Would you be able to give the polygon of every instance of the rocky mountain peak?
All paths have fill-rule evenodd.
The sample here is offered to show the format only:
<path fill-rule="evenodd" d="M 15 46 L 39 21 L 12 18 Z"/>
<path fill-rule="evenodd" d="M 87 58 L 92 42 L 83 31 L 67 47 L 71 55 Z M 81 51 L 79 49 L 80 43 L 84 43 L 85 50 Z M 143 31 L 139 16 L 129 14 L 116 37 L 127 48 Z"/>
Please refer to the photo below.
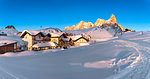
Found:
<path fill-rule="evenodd" d="M 97 19 L 97 20 L 94 25 L 95 26 L 100 26 L 104 23 L 107 22 L 103 19 Z"/>
<path fill-rule="evenodd" d="M 117 23 L 117 21 L 115 15 L 112 14 L 111 16 L 107 21 L 103 19 L 97 19 L 95 23 L 94 24 L 91 22 L 80 21 L 78 24 L 74 25 L 71 27 L 67 26 L 67 28 L 66 26 L 64 30 L 73 30 L 86 29 L 98 26 L 101 27 L 102 25 L 103 24 L 107 22 L 108 23 L 112 23 L 110 22 L 118 24 Z M 124 32 L 124 28 L 120 25 L 119 26 Z"/>
<path fill-rule="evenodd" d="M 6 29 L 13 29 L 11 28 L 15 29 L 16 28 L 12 25 L 9 25 L 4 28 Z"/>
<path fill-rule="evenodd" d="M 115 23 L 117 23 L 117 21 L 115 15 L 112 14 L 108 21 Z"/>

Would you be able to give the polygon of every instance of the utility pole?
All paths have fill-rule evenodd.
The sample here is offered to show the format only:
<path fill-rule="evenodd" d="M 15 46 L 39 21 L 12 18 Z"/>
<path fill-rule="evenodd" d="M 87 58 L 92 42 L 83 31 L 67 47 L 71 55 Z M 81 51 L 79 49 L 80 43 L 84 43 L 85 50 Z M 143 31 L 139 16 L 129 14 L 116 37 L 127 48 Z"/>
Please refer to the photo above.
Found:
<path fill-rule="evenodd" d="M 142 30 L 142 35 L 144 35 L 143 31 Z"/>
<path fill-rule="evenodd" d="M 42 30 L 42 26 L 40 26 L 40 32 Z"/>

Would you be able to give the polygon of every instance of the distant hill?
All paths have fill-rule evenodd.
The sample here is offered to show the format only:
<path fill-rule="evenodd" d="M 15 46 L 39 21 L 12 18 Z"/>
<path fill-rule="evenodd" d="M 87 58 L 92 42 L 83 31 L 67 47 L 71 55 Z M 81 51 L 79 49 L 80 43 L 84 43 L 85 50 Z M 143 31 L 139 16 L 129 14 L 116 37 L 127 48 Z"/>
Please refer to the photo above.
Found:
<path fill-rule="evenodd" d="M 56 28 L 47 27 L 43 29 L 40 31 L 47 32 L 53 33 L 62 32 L 60 29 Z"/>
<path fill-rule="evenodd" d="M 8 35 L 17 35 L 18 31 L 18 29 L 17 31 L 13 25 L 8 25 L 10 26 L 7 26 L 3 29 L 0 30 L 0 32 L 6 33 Z"/>
<path fill-rule="evenodd" d="M 6 29 L 14 29 L 16 28 L 12 25 L 9 25 L 4 28 Z"/>

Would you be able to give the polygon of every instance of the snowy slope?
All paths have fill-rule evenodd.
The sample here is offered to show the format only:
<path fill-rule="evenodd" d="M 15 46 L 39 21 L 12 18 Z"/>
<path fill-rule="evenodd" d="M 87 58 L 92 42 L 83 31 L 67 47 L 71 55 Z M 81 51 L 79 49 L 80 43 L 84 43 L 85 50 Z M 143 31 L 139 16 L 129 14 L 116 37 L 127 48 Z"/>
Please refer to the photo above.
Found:
<path fill-rule="evenodd" d="M 33 55 L 17 57 L 14 55 L 5 55 L 0 57 L 1 67 L 4 70 L 14 75 L 15 77 L 23 79 L 29 78 L 30 79 L 42 79 L 40 78 L 47 79 L 51 78 L 54 79 L 92 79 L 90 78 L 94 79 L 98 78 L 102 79 L 108 76 L 112 75 L 117 72 L 117 71 L 120 66 L 118 65 L 122 64 L 125 66 L 122 70 L 129 66 L 130 65 L 129 63 L 137 59 L 135 58 L 130 58 L 133 57 L 138 57 L 138 54 L 135 54 L 131 51 L 137 51 L 127 47 L 125 49 L 120 47 L 114 46 L 120 44 L 114 44 L 117 42 L 113 42 L 109 41 L 110 42 L 98 43 L 94 45 L 82 47 L 79 48 L 79 47 L 66 50 L 62 50 L 54 52 L 45 51 L 35 52 L 38 54 L 33 53 Z M 128 61 L 121 63 L 120 61 L 122 60 L 126 60 Z M 33 51 L 29 52 L 32 53 L 32 52 Z M 59 77 L 58 75 L 59 73 Z"/>
<path fill-rule="evenodd" d="M 119 36 L 115 39 L 103 42 L 98 42 L 94 44 L 88 46 L 76 47 L 72 47 L 66 50 L 58 49 L 53 49 L 35 52 L 33 51 L 27 51 L 19 53 L 7 53 L 0 56 L 0 78 L 9 79 L 149 79 L 150 77 L 150 73 L 149 69 L 150 65 L 149 61 L 150 57 L 150 41 L 149 43 L 150 36 L 150 32 L 148 31 L 144 31 L 146 32 L 142 32 L 126 33 L 124 34 Z"/>
<path fill-rule="evenodd" d="M 18 31 L 16 29 L 12 28 L 3 28 L 5 29 L 1 29 L 0 32 L 0 33 L 3 32 L 7 34 L 8 35 L 17 35 Z"/>
<path fill-rule="evenodd" d="M 114 35 L 113 31 L 112 33 L 104 29 L 102 29 L 98 27 L 92 27 L 94 28 L 86 29 L 78 30 L 74 30 L 64 31 L 66 32 L 74 34 L 81 34 L 85 36 L 86 36 L 90 35 L 92 40 L 104 39 L 108 38 L 112 38 Z"/>
<path fill-rule="evenodd" d="M 118 24 L 110 22 L 106 22 L 100 27 L 93 27 L 88 29 L 74 30 L 66 30 L 64 31 L 69 33 L 76 34 L 89 34 L 93 32 L 93 33 L 98 30 L 100 32 L 102 31 L 100 30 L 104 31 L 103 30 L 109 31 L 107 32 L 114 36 L 116 36 L 116 35 L 121 33 L 122 31 L 122 30 L 119 26 Z M 100 33 L 95 33 L 95 34 L 99 34 Z M 104 33 L 103 33 L 104 35 L 106 34 Z"/>
<path fill-rule="evenodd" d="M 126 33 L 122 36 L 120 36 L 120 39 L 125 40 L 122 42 L 128 45 L 126 46 L 136 49 L 141 56 L 139 59 L 140 59 L 135 66 L 127 69 L 119 73 L 108 78 L 109 79 L 149 79 L 150 77 L 150 73 L 149 69 L 150 65 L 149 61 L 150 55 L 150 41 L 149 43 L 150 36 L 150 32 L 148 31 L 141 32 L 143 31 L 139 32 L 132 32 Z"/>
<path fill-rule="evenodd" d="M 40 31 L 45 32 L 55 33 L 62 32 L 61 30 L 57 28 L 53 28 L 49 27 L 50 28 L 45 28 Z"/>

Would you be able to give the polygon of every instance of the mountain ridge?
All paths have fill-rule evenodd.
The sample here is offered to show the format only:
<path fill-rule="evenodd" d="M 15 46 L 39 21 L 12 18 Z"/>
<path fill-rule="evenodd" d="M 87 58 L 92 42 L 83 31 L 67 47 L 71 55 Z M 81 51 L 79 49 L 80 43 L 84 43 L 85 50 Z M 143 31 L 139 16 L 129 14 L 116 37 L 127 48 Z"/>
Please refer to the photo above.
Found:
<path fill-rule="evenodd" d="M 64 30 L 75 30 L 86 29 L 98 26 L 99 27 L 103 26 L 101 25 L 108 22 L 111 23 L 111 22 L 114 23 L 118 24 L 118 26 L 123 30 L 121 31 L 125 31 L 124 27 L 123 27 L 117 23 L 117 21 L 115 15 L 112 14 L 110 18 L 108 20 L 100 19 L 98 18 L 94 24 L 91 22 L 80 21 L 78 24 L 74 25 L 71 27 L 67 26 L 67 28 L 66 26 Z"/>

